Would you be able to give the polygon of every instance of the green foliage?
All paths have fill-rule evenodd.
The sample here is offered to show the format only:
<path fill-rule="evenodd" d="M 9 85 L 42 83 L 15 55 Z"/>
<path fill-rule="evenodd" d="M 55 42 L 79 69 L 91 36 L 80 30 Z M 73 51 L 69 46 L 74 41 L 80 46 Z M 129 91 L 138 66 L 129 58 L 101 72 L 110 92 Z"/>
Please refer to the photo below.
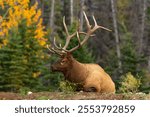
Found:
<path fill-rule="evenodd" d="M 0 83 L 1 85 L 0 90 L 3 91 L 12 91 L 16 92 L 23 87 L 27 87 L 31 89 L 35 89 L 36 86 L 40 83 L 38 79 L 37 79 L 41 73 L 41 68 L 44 62 L 41 56 L 45 56 L 43 52 L 43 48 L 39 45 L 38 41 L 34 38 L 34 31 L 36 30 L 34 26 L 34 25 L 30 27 L 27 27 L 26 22 L 26 20 L 23 20 L 21 24 L 18 27 L 18 29 L 15 28 L 10 30 L 11 32 L 9 36 L 9 43 L 4 47 L 0 49 Z M 30 30 L 30 31 L 28 30 L 29 28 Z"/>
<path fill-rule="evenodd" d="M 23 95 L 27 95 L 27 93 L 31 90 L 27 87 L 23 87 L 21 88 L 20 88 L 18 92 L 20 93 L 18 94 L 25 96 Z"/>
<path fill-rule="evenodd" d="M 1 83 L 0 87 L 0 91 L 7 91 L 7 90 L 11 91 L 15 91 L 17 90 L 22 86 L 23 82 L 22 83 L 21 78 L 23 75 L 22 73 L 24 70 L 23 66 L 21 66 L 22 62 L 22 57 L 19 58 L 18 56 L 19 56 L 22 54 L 20 53 L 14 49 L 10 49 L 6 47 L 2 49 L 0 49 L 0 85 Z M 19 55 L 17 56 L 15 55 Z"/>
<path fill-rule="evenodd" d="M 150 93 L 150 75 L 149 71 L 145 70 L 143 71 L 144 75 L 144 76 L 141 80 L 142 86 L 141 84 L 140 91 L 147 93 Z"/>
<path fill-rule="evenodd" d="M 116 55 L 115 50 L 111 50 L 113 51 L 109 51 L 109 52 L 104 64 L 105 68 L 104 68 L 111 77 L 112 75 L 112 78 L 117 79 L 119 71 L 118 66 L 118 59 Z"/>
<path fill-rule="evenodd" d="M 133 40 L 131 38 L 131 34 L 129 33 L 127 33 L 123 35 L 122 38 L 123 40 L 121 48 L 121 55 L 122 53 L 121 57 L 122 65 L 123 74 L 128 73 L 126 72 L 130 72 L 135 75 L 140 74 L 141 74 L 142 70 L 143 69 L 138 69 L 139 65 L 145 61 L 145 58 L 142 56 L 137 54 L 136 49 L 135 51 L 135 46 Z"/>
<path fill-rule="evenodd" d="M 146 60 L 146 58 L 142 55 L 138 55 L 138 54 L 135 47 L 136 47 L 131 37 L 132 37 L 131 33 L 127 32 L 124 30 L 126 29 L 121 29 L 125 31 L 125 32 L 119 37 L 123 40 L 122 41 L 120 44 L 121 58 L 121 60 L 120 58 L 122 64 L 121 73 L 120 72 L 118 68 L 118 58 L 117 58 L 115 50 L 110 51 L 109 54 L 109 55 L 106 61 L 106 65 L 104 65 L 108 67 L 106 67 L 106 71 L 108 71 L 108 73 L 114 77 L 112 78 L 119 79 L 120 76 L 125 74 L 129 72 L 131 72 L 131 74 L 136 75 L 134 76 L 139 75 L 140 77 L 144 77 L 144 73 L 142 68 L 140 68 L 140 65 L 144 63 Z"/>
<path fill-rule="evenodd" d="M 123 81 L 122 80 L 122 76 L 131 78 L 130 77 L 128 77 L 132 75 L 128 74 L 129 72 L 138 78 L 142 79 L 141 84 L 142 82 L 143 84 L 142 80 L 146 78 L 145 74 L 144 69 L 139 66 L 147 60 L 141 55 L 138 55 L 137 51 L 136 51 L 134 43 L 131 37 L 132 37 L 131 33 L 127 32 L 120 36 L 120 37 L 122 40 L 122 42 L 120 46 L 121 48 L 121 58 L 122 68 L 120 73 L 120 70 L 118 68 L 118 59 L 114 50 L 110 51 L 109 55 L 106 61 L 106 65 L 107 67 L 105 68 L 108 73 L 115 79 L 116 89 L 120 91 L 118 92 L 129 92 L 127 88 L 126 90 L 126 86 L 123 86 L 128 84 L 129 83 L 121 84 L 119 83 Z M 132 84 L 132 83 L 128 85 L 134 85 L 133 86 L 133 88 L 135 84 L 134 83 Z M 140 87 L 139 90 L 144 89 Z M 124 81 L 122 82 L 127 82 L 128 81 Z M 132 86 L 128 87 L 130 88 Z M 129 78 L 125 78 L 127 79 Z M 127 74 L 129 75 L 126 75 Z"/>
<path fill-rule="evenodd" d="M 40 96 L 42 97 L 39 97 L 35 100 L 49 100 L 49 97 L 45 96 Z"/>
<path fill-rule="evenodd" d="M 129 72 L 130 73 L 128 73 L 121 77 L 122 81 L 120 84 L 122 85 L 119 87 L 119 92 L 123 93 L 127 93 L 132 92 L 133 93 L 138 92 L 139 86 L 140 88 L 141 83 L 140 79 L 138 79 L 135 77 Z"/>
<path fill-rule="evenodd" d="M 42 87 L 41 91 L 58 91 L 59 89 L 60 80 L 61 82 L 63 79 L 63 74 L 58 72 L 52 72 L 50 68 L 48 67 L 46 67 L 44 68 L 42 74 L 43 72 L 43 76 L 40 81 L 42 83 Z M 55 57 L 51 57 L 49 61 L 47 62 L 51 63 L 49 62 L 54 63 L 51 61 L 53 58 L 57 58 Z M 50 64 L 48 64 L 46 65 L 50 66 Z"/>
<path fill-rule="evenodd" d="M 60 91 L 65 92 L 72 92 L 76 91 L 76 89 L 77 85 L 73 83 L 71 83 L 68 81 L 60 81 L 60 86 L 59 87 Z"/>

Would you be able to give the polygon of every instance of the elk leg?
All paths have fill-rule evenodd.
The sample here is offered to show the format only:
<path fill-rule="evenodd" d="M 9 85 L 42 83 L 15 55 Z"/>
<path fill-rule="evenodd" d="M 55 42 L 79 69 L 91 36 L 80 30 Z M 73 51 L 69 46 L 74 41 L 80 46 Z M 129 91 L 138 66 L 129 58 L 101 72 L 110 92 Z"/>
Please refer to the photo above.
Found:
<path fill-rule="evenodd" d="M 84 85 L 83 86 L 84 91 L 91 92 L 100 92 L 101 90 L 99 79 L 99 78 L 96 77 L 92 78 L 94 77 L 90 77 L 88 78 L 87 78 Z"/>
<path fill-rule="evenodd" d="M 86 92 L 100 92 L 101 90 L 98 84 L 97 86 L 91 84 L 87 84 L 83 86 L 83 90 Z"/>
<path fill-rule="evenodd" d="M 97 89 L 94 87 L 87 87 L 83 89 L 85 90 L 83 91 L 88 92 L 97 92 Z"/>

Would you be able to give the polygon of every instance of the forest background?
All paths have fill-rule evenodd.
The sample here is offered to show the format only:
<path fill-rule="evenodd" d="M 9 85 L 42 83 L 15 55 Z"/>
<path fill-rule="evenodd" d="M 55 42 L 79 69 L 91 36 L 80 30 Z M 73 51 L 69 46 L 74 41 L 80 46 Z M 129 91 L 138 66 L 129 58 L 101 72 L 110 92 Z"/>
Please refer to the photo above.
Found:
<path fill-rule="evenodd" d="M 65 34 L 62 20 L 65 15 L 67 25 L 71 34 L 75 31 L 78 24 L 78 19 L 80 19 L 80 28 L 82 31 L 86 31 L 85 21 L 83 15 L 83 11 L 85 11 L 92 25 L 93 24 L 92 15 L 94 15 L 98 23 L 103 26 L 112 30 L 112 33 L 101 29 L 95 32 L 95 36 L 91 38 L 85 46 L 73 53 L 74 57 L 81 62 L 86 63 L 96 63 L 103 67 L 110 75 L 115 82 L 118 93 L 135 92 L 139 92 L 150 93 L 150 42 L 150 0 L 0 0 L 0 91 L 18 92 L 31 91 L 35 92 L 44 91 L 75 91 L 75 85 L 65 81 L 63 75 L 59 73 L 53 73 L 50 69 L 51 64 L 52 64 L 58 60 L 57 56 L 51 54 L 46 47 L 47 44 L 53 45 L 53 38 L 56 37 L 58 43 L 65 43 Z M 77 40 L 73 39 L 71 46 L 77 45 Z"/>

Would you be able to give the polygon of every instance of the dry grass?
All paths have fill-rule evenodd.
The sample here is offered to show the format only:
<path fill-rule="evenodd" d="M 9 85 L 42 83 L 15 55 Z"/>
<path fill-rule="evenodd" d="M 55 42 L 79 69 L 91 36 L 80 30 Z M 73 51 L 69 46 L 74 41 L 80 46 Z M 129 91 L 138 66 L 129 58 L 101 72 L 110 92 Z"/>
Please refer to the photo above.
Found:
<path fill-rule="evenodd" d="M 0 100 L 49 100 L 47 99 L 52 100 L 146 100 L 146 99 L 150 100 L 150 94 L 139 93 L 133 94 L 132 93 L 126 94 L 103 94 L 91 92 L 70 92 L 66 93 L 60 92 L 43 92 L 33 93 L 29 95 L 22 95 L 17 93 L 5 92 L 0 92 Z"/>

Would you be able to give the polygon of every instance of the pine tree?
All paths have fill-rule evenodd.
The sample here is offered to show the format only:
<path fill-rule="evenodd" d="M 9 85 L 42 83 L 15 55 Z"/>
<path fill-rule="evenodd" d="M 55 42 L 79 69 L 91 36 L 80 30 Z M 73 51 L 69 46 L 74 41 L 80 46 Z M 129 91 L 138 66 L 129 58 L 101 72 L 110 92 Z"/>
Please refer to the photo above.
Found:
<path fill-rule="evenodd" d="M 3 40 L 0 44 L 0 90 L 9 91 L 13 91 L 18 92 L 21 88 L 28 87 L 29 89 L 36 90 L 38 85 L 40 86 L 39 78 L 41 74 L 43 67 L 41 66 L 45 63 L 44 59 L 46 55 L 46 53 L 44 53 L 44 46 L 46 42 L 46 40 L 44 37 L 46 33 L 43 31 L 44 27 L 42 25 L 42 19 L 40 18 L 41 12 L 37 7 L 37 3 L 31 6 L 29 6 L 29 1 L 25 1 L 25 0 L 21 2 L 18 0 L 11 2 L 6 0 L 5 5 L 9 5 L 7 7 L 3 7 L 10 9 L 6 13 L 6 18 L 2 17 L 3 19 L 0 23 L 2 24 L 0 32 L 0 40 Z M 16 3 L 21 3 L 17 5 L 16 4 Z"/>
<path fill-rule="evenodd" d="M 20 52 L 15 48 L 11 48 L 5 47 L 1 49 L 0 50 L 0 85 L 1 83 L 0 87 L 0 91 L 16 91 L 20 88 L 21 88 L 23 84 L 22 79 L 23 74 L 22 74 L 25 69 L 24 70 L 24 66 L 22 66 L 23 59 Z"/>
<path fill-rule="evenodd" d="M 0 49 L 1 53 L 0 52 L 1 66 L 1 75 L 0 75 L 3 82 L 0 83 L 4 85 L 0 85 L 3 86 L 1 90 L 16 91 L 22 87 L 28 87 L 32 89 L 38 84 L 38 80 L 37 78 L 41 73 L 41 72 L 40 68 L 42 64 L 42 60 L 41 56 L 45 55 L 42 52 L 42 48 L 34 37 L 35 36 L 33 32 L 34 32 L 35 28 L 34 26 L 28 27 L 26 27 L 26 22 L 24 19 L 21 24 L 18 27 L 17 32 L 14 28 L 12 32 L 12 33 L 9 37 L 9 43 L 4 48 Z M 29 30 L 28 28 L 30 28 L 30 32 Z"/>

